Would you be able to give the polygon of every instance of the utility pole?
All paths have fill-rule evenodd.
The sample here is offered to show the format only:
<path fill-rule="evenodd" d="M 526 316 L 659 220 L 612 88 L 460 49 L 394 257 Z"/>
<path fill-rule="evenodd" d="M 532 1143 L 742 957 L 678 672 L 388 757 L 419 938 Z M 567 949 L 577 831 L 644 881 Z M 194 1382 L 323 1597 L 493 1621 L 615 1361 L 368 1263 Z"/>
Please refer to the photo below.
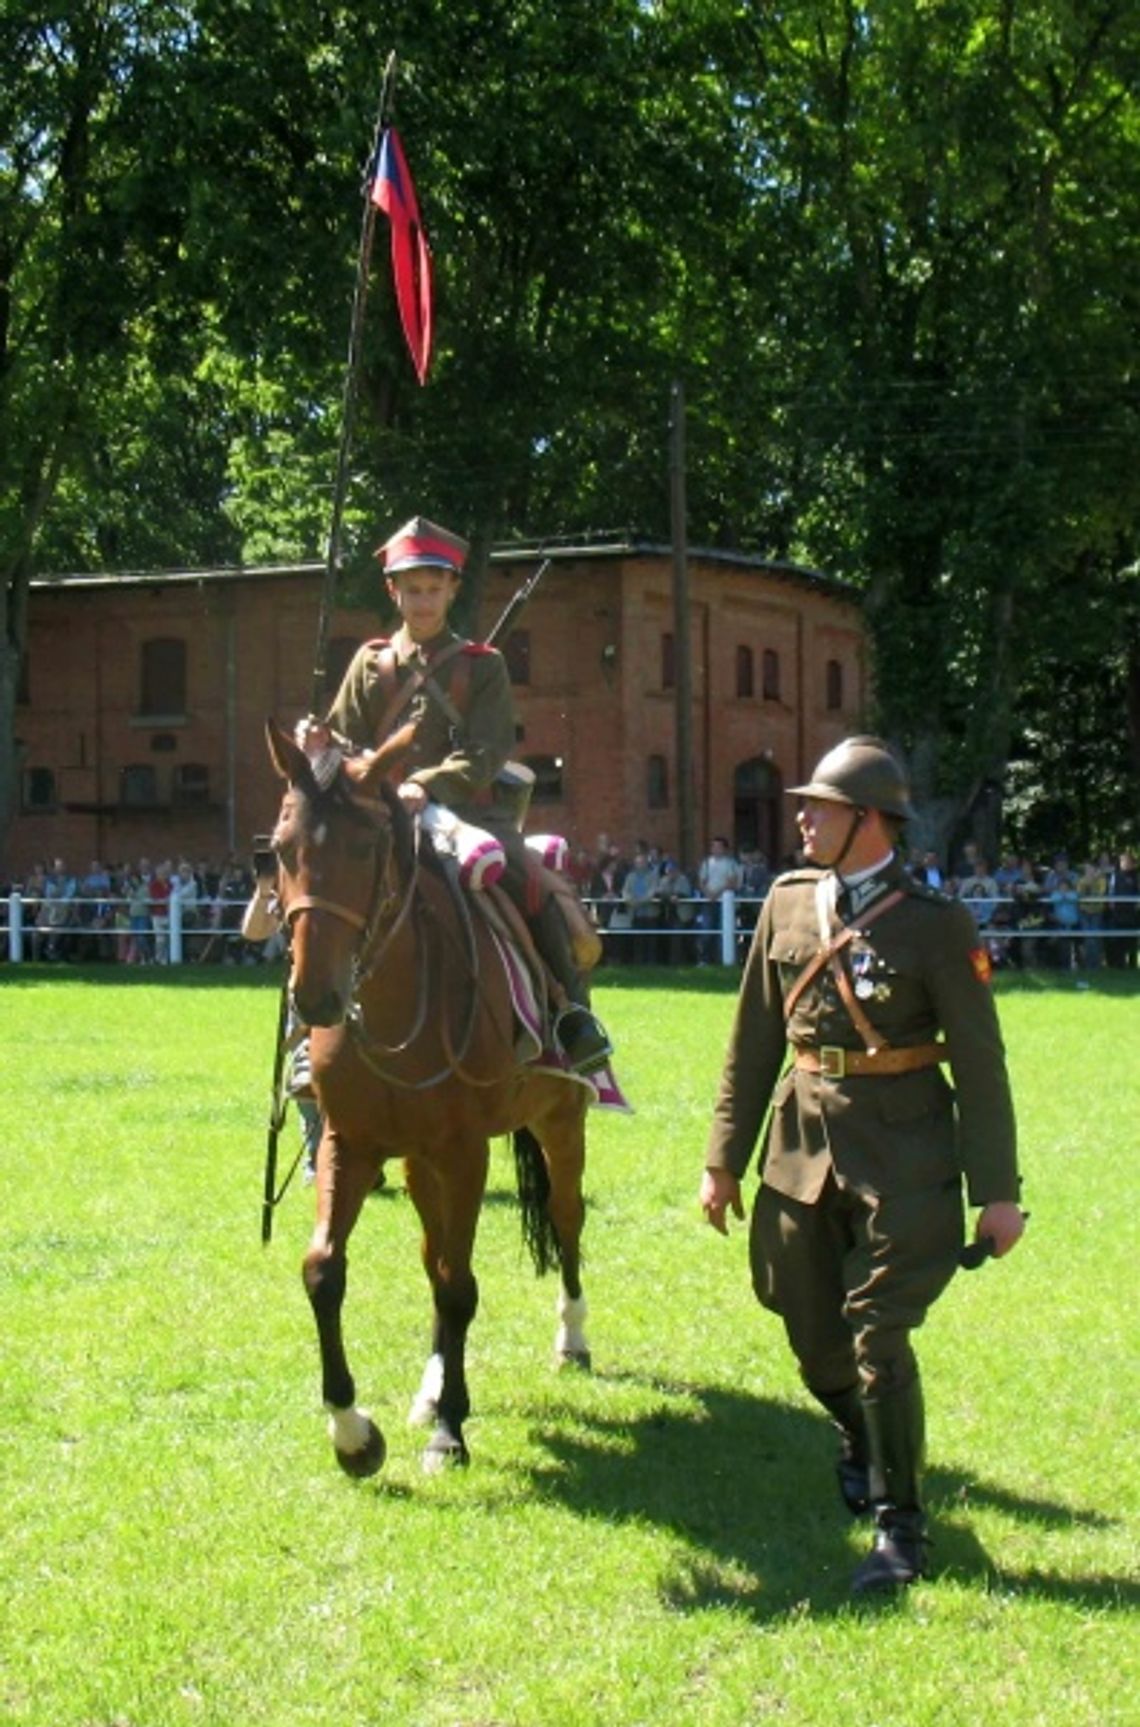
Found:
<path fill-rule="evenodd" d="M 679 379 L 672 385 L 670 424 L 670 483 L 675 685 L 675 744 L 679 859 L 685 868 L 695 868 L 697 861 L 694 809 L 692 715 L 692 671 L 687 553 L 687 530 L 684 385 Z"/>

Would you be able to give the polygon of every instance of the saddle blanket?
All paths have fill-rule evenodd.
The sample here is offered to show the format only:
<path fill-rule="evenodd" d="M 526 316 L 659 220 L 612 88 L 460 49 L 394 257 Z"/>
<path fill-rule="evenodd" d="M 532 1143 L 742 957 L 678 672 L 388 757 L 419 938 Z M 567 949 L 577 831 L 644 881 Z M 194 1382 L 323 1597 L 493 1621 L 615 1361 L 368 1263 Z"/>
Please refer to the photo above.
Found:
<path fill-rule="evenodd" d="M 632 1115 L 633 1111 L 609 1063 L 590 1075 L 576 1074 L 569 1069 L 560 1053 L 547 1042 L 544 1036 L 543 1018 L 530 971 L 515 945 L 493 925 L 487 924 L 507 976 L 518 1033 L 515 1049 L 520 1065 L 531 1065 L 586 1088 L 590 1094 L 589 1106 Z"/>

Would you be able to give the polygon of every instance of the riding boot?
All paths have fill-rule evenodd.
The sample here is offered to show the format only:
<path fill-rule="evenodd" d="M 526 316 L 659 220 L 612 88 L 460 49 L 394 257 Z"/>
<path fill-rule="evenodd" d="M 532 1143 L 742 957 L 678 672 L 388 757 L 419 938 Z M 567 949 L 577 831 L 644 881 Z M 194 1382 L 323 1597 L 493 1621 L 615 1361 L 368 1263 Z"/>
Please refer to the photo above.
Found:
<path fill-rule="evenodd" d="M 581 1074 L 589 1074 L 603 1067 L 613 1052 L 609 1037 L 590 1009 L 587 987 L 573 959 L 568 928 L 554 898 L 547 898 L 530 924 L 539 951 L 565 995 L 566 1003 L 554 1017 L 553 1037 L 572 1071 Z"/>
<path fill-rule="evenodd" d="M 870 1510 L 869 1455 L 867 1428 L 863 1403 L 856 1383 L 840 1391 L 824 1392 L 809 1386 L 812 1394 L 831 1416 L 840 1438 L 840 1450 L 836 1465 L 836 1473 L 841 1497 L 853 1516 L 862 1516 Z"/>
<path fill-rule="evenodd" d="M 919 1491 L 924 1447 L 924 1413 L 921 1383 L 917 1378 L 903 1391 L 885 1397 L 863 1399 L 871 1462 L 870 1483 L 876 1530 L 872 1551 L 853 1574 L 852 1592 L 862 1594 L 909 1584 L 925 1574 L 925 1523 Z"/>

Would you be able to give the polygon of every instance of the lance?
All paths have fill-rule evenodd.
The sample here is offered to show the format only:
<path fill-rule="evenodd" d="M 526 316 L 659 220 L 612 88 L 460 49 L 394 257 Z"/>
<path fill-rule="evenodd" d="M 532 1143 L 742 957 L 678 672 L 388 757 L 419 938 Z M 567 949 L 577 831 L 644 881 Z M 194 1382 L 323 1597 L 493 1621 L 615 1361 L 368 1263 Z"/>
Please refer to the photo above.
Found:
<path fill-rule="evenodd" d="M 393 104 L 397 57 L 393 50 L 387 61 L 363 182 L 363 209 L 346 361 L 342 386 L 340 431 L 333 482 L 329 531 L 313 665 L 310 712 L 317 714 L 323 702 L 327 677 L 327 644 L 342 560 L 343 517 L 347 490 L 377 208 L 370 197 L 372 172 Z M 277 1182 L 278 1144 L 287 1104 L 284 1077 L 288 1007 L 288 968 L 280 993 L 265 1163 L 261 1234 L 263 1245 L 271 1241 L 273 1212 L 293 1176 L 296 1161 L 278 1189 Z"/>
<path fill-rule="evenodd" d="M 346 362 L 342 390 L 341 428 L 335 468 L 324 577 L 315 648 L 310 713 L 319 713 L 326 687 L 328 636 L 341 565 L 343 519 L 356 407 L 358 381 L 377 209 L 370 195 L 371 173 L 393 104 L 397 58 L 394 50 L 388 57 L 363 185 L 364 204 Z"/>

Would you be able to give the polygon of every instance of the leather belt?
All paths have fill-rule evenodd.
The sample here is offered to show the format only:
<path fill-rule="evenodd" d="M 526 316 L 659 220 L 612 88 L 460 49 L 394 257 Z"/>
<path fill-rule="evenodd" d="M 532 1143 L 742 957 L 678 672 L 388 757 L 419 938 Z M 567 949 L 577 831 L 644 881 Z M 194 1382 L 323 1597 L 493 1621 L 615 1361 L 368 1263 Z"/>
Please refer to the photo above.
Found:
<path fill-rule="evenodd" d="M 950 1059 L 947 1044 L 936 1043 L 905 1047 L 889 1047 L 873 1051 L 856 1050 L 838 1046 L 800 1047 L 795 1050 L 794 1065 L 798 1070 L 820 1074 L 823 1078 L 835 1080 L 858 1076 L 895 1075 L 931 1067 Z"/>

